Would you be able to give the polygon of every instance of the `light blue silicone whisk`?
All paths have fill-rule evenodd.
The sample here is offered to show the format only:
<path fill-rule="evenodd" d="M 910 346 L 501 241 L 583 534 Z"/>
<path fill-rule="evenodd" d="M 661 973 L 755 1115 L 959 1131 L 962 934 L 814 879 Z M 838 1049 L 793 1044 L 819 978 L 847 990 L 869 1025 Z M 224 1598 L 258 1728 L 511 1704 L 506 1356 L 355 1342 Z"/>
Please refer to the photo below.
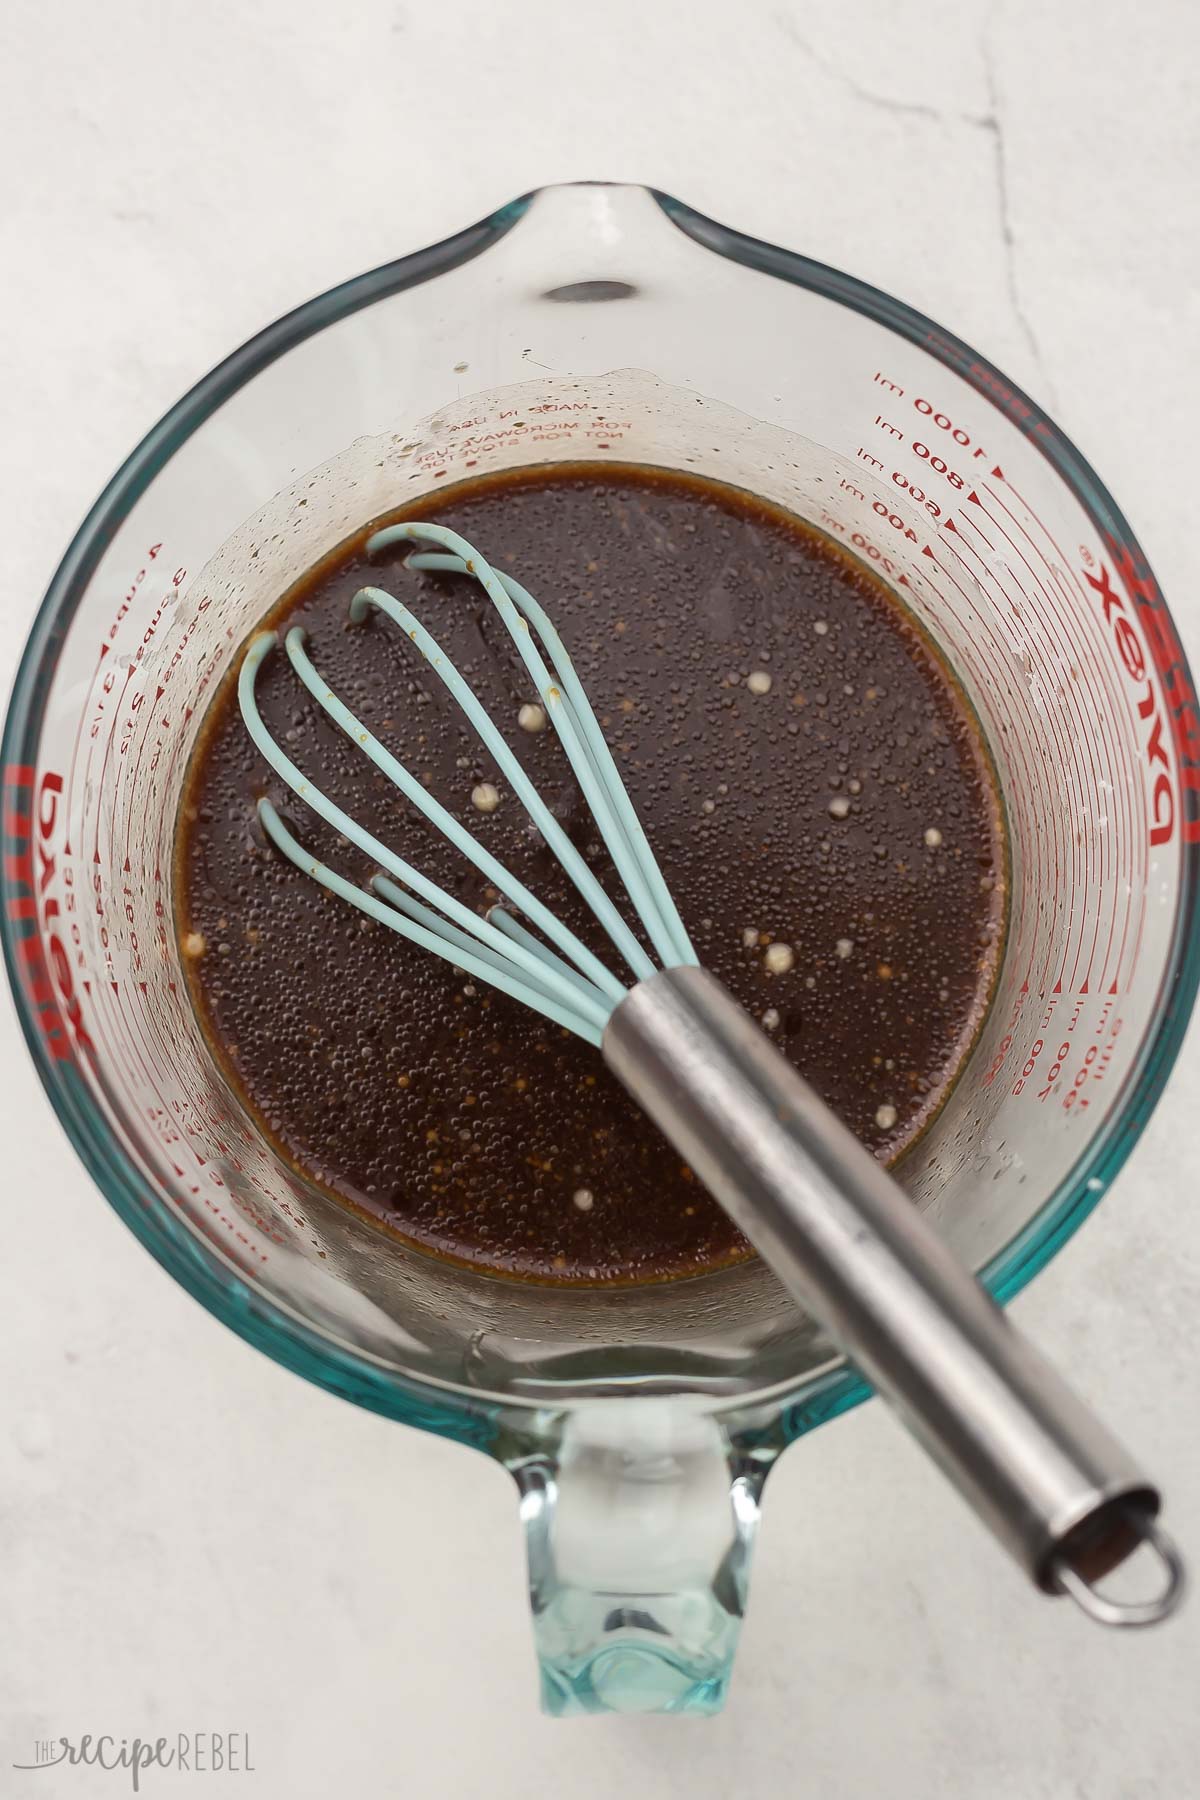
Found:
<path fill-rule="evenodd" d="M 471 579 L 484 589 L 508 631 L 613 860 L 643 941 L 570 840 L 462 675 L 403 601 L 372 585 L 354 595 L 349 614 L 355 624 L 376 610 L 396 625 L 457 702 L 508 785 L 604 930 L 630 977 L 622 980 L 430 793 L 329 688 L 308 653 L 302 629 L 287 631 L 283 649 L 298 678 L 328 716 L 505 898 L 482 916 L 407 862 L 335 804 L 285 753 L 262 721 L 255 695 L 257 673 L 280 640 L 272 630 L 254 638 L 241 665 L 238 693 L 245 725 L 269 766 L 304 804 L 379 865 L 366 890 L 311 856 L 264 797 L 258 811 L 269 840 L 302 872 L 394 932 L 592 1043 L 797 1299 L 824 1323 L 1044 1593 L 1069 1593 L 1093 1619 L 1113 1625 L 1148 1625 L 1172 1611 L 1184 1584 L 1179 1556 L 1156 1522 L 1159 1492 L 945 1247 L 896 1182 L 831 1112 L 715 978 L 701 967 L 567 651 L 541 605 L 457 533 L 433 524 L 403 523 L 378 531 L 366 542 L 369 555 L 401 541 L 417 545 L 408 566 Z M 1151 1599 L 1118 1602 L 1095 1586 L 1144 1542 L 1157 1553 L 1163 1580 Z M 499 793 L 490 782 L 477 791 L 484 811 Z"/>

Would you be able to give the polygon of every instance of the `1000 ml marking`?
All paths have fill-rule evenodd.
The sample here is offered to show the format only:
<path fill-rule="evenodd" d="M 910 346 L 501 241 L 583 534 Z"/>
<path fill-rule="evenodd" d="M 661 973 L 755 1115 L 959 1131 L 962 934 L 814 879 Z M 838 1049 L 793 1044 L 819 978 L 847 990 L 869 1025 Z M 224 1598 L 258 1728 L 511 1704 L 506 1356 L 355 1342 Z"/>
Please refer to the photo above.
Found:
<path fill-rule="evenodd" d="M 973 459 L 989 461 L 985 447 L 973 443 L 970 434 L 949 415 L 937 408 L 932 402 L 920 395 L 912 397 L 912 404 L 916 412 L 928 420 L 933 427 L 946 433 L 949 438 L 962 449 L 969 449 Z M 872 424 L 888 436 L 903 442 L 906 434 L 901 427 L 881 414 L 876 414 Z M 877 371 L 872 380 L 900 401 L 905 397 L 906 389 Z M 941 462 L 940 473 L 948 473 L 944 460 L 937 457 L 924 445 L 917 446 L 914 442 L 914 450 L 917 455 L 933 461 L 935 467 Z M 875 460 L 867 452 L 860 450 L 858 455 L 868 462 Z"/>

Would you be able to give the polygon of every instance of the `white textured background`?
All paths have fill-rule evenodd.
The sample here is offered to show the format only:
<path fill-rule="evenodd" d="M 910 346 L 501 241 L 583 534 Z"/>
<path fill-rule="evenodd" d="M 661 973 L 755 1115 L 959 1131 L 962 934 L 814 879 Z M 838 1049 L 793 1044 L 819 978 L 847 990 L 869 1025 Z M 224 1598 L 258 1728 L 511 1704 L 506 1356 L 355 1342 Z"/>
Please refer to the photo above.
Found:
<path fill-rule="evenodd" d="M 441 237 L 533 184 L 582 175 L 651 181 L 726 222 L 854 271 L 947 323 L 1043 400 L 1108 481 L 1140 534 L 1196 657 L 1200 643 L 1195 547 L 1200 346 L 1196 12 L 1188 0 L 823 4 L 761 0 L 204 0 L 6 0 L 0 14 L 0 673 L 6 686 L 34 607 L 80 515 L 135 440 L 211 363 L 273 316 L 350 273 Z M 264 1800 L 553 1794 L 579 1800 L 616 1791 L 695 1800 L 778 1791 L 826 1800 L 1187 1800 L 1200 1793 L 1200 1605 L 1158 1634 L 1116 1638 L 1033 1596 L 875 1406 L 789 1453 L 772 1482 L 734 1696 L 721 1720 L 545 1722 L 536 1714 L 516 1517 L 507 1479 L 481 1457 L 359 1414 L 256 1356 L 170 1284 L 89 1186 L 46 1106 L 4 1004 L 0 1040 L 0 1794 L 70 1800 L 128 1792 L 124 1773 L 11 1772 L 47 1733 L 248 1730 L 257 1772 L 236 1777 L 147 1775 L 145 1793 L 243 1791 Z M 1015 1310 L 1166 1483 L 1172 1524 L 1200 1567 L 1198 1035 L 1193 1033 L 1164 1104 L 1116 1191 Z"/>

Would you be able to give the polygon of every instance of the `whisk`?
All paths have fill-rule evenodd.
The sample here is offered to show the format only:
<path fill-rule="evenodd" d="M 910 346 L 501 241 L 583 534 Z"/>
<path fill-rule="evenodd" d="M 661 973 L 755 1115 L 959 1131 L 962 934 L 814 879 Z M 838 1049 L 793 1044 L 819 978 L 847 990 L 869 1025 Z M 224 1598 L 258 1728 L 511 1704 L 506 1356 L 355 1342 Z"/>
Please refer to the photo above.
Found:
<path fill-rule="evenodd" d="M 379 866 L 367 890 L 310 855 L 266 797 L 257 808 L 267 837 L 295 866 L 367 916 L 593 1044 L 797 1300 L 817 1318 L 902 1418 L 1042 1592 L 1069 1593 L 1092 1618 L 1109 1625 L 1151 1624 L 1174 1609 L 1184 1582 L 1179 1554 L 1156 1523 L 1160 1493 L 946 1248 L 881 1164 L 840 1122 L 697 957 L 568 652 L 540 603 L 458 534 L 430 522 L 386 526 L 366 541 L 369 556 L 399 541 L 413 544 L 408 567 L 473 578 L 502 619 L 568 760 L 644 936 L 639 936 L 562 827 L 472 689 L 427 629 L 397 597 L 370 585 L 350 601 L 352 623 L 375 611 L 392 621 L 449 692 L 608 938 L 628 974 L 623 980 L 419 782 L 325 683 L 297 626 L 286 632 L 283 649 L 296 675 L 330 719 L 504 897 L 483 917 L 402 858 L 331 800 L 270 735 L 256 703 L 256 676 L 279 636 L 266 630 L 252 640 L 239 672 L 239 703 L 247 729 L 268 764 L 305 805 Z M 1157 1552 L 1164 1580 L 1156 1596 L 1117 1602 L 1095 1586 L 1144 1542 Z M 485 809 L 497 796 L 491 786 L 476 792 Z"/>

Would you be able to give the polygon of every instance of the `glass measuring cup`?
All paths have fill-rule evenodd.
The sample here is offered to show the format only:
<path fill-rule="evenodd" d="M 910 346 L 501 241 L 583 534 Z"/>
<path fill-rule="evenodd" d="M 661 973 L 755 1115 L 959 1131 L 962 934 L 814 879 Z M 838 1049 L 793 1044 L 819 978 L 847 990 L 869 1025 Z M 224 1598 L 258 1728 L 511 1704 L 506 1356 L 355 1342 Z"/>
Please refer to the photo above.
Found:
<path fill-rule="evenodd" d="M 506 466 L 584 457 L 697 469 L 778 500 L 837 538 L 892 583 L 954 665 L 991 741 L 1007 806 L 1012 857 L 1012 922 L 995 1004 L 963 1080 L 901 1172 L 914 1198 L 1002 1299 L 1021 1287 L 1094 1205 L 1130 1149 L 1170 1068 L 1196 987 L 1200 726 L 1188 670 L 1149 569 L 1116 506 L 1062 435 L 981 358 L 904 307 L 834 271 L 743 238 L 646 189 L 578 185 L 529 195 L 452 240 L 348 283 L 275 324 L 217 369 L 155 428 L 95 505 L 51 586 L 20 670 L 4 739 L 5 949 L 31 1051 L 63 1124 L 111 1202 L 176 1279 L 252 1342 L 333 1391 L 501 1458 L 520 1488 L 544 1698 L 549 1710 L 714 1710 L 727 1686 L 764 1478 L 782 1447 L 864 1396 L 862 1385 L 759 1264 L 663 1287 L 590 1295 L 495 1281 L 406 1251 L 351 1217 L 275 1159 L 222 1083 L 188 1008 L 171 923 L 173 827 L 184 767 L 206 702 L 256 619 L 293 578 L 368 517 L 462 477 Z"/>

